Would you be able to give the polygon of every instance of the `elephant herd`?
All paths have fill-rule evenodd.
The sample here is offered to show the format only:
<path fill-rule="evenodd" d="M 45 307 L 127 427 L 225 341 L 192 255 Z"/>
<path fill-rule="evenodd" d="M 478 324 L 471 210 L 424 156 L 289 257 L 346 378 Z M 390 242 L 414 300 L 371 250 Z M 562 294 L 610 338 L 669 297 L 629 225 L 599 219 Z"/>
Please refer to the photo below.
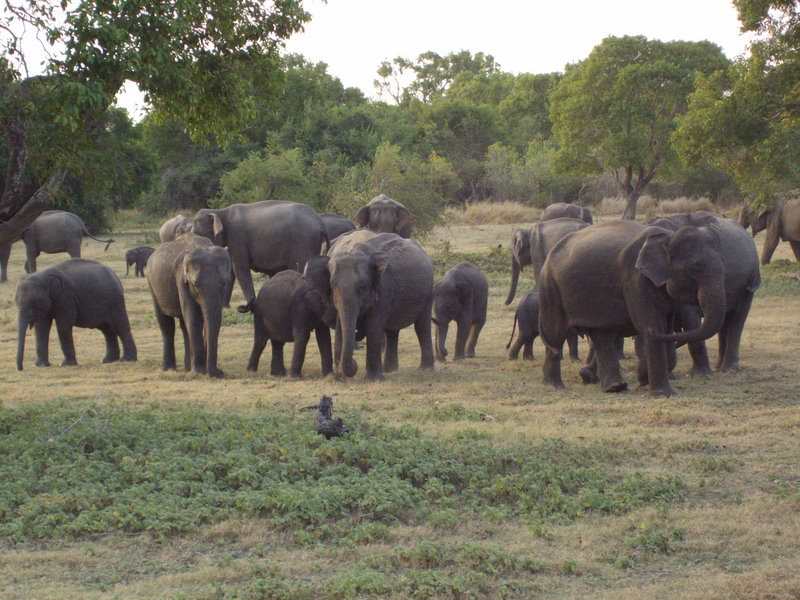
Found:
<path fill-rule="evenodd" d="M 175 217 L 161 226 L 159 247 L 131 249 L 125 263 L 147 278 L 163 343 L 162 369 L 176 369 L 174 334 L 177 319 L 185 342 L 185 369 L 218 377 L 217 350 L 223 307 L 229 304 L 235 279 L 246 301 L 238 310 L 253 313 L 254 341 L 247 368 L 254 372 L 268 340 L 272 346 L 271 375 L 286 375 L 282 349 L 287 342 L 294 343 L 289 375 L 300 376 L 310 335 L 315 332 L 323 376 L 334 371 L 340 376 L 353 377 L 359 369 L 353 357 L 358 342 L 366 343 L 365 377 L 373 381 L 398 368 L 398 331 L 413 324 L 420 349 L 420 369 L 432 368 L 436 359 L 445 360 L 448 324 L 456 322 L 455 359 L 471 358 L 486 320 L 489 285 L 483 272 L 468 263 L 457 264 L 435 283 L 431 258 L 411 236 L 414 217 L 403 205 L 381 194 L 356 213 L 355 224 L 337 215 L 320 215 L 305 204 L 271 201 L 200 210 L 192 217 Z M 594 225 L 589 209 L 567 204 L 554 204 L 543 213 L 541 222 L 513 231 L 511 286 L 505 304 L 513 302 L 522 268 L 531 264 L 535 283 L 516 308 L 514 323 L 520 333 L 507 352 L 513 360 L 524 346 L 523 358 L 532 358 L 532 342 L 538 334 L 544 343 L 543 380 L 552 387 L 563 388 L 560 367 L 563 343 L 567 341 L 572 359 L 577 359 L 577 336 L 586 336 L 591 346 L 580 377 L 612 393 L 627 388 L 618 364 L 624 337 L 635 337 L 639 384 L 648 384 L 651 396 L 671 396 L 670 374 L 675 365 L 676 344 L 688 344 L 695 373 L 711 373 L 704 340 L 719 334 L 719 371 L 738 369 L 740 338 L 760 276 L 755 244 L 741 223 L 702 211 L 647 222 L 615 221 Z M 108 346 L 104 361 L 136 360 L 136 348 L 131 335 L 119 278 L 99 263 L 76 258 L 23 277 L 16 293 L 19 310 L 18 369 L 22 369 L 25 329 L 36 327 L 37 365 L 48 365 L 47 344 L 51 323 L 55 319 L 66 364 L 76 364 L 71 327 L 101 328 Z M 271 276 L 256 294 L 251 271 Z"/>

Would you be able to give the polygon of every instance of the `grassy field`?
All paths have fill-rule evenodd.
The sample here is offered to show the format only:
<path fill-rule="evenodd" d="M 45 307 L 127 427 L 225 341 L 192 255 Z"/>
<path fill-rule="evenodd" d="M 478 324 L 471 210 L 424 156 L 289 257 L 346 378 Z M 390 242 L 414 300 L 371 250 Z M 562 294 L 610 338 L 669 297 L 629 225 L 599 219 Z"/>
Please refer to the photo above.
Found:
<path fill-rule="evenodd" d="M 542 344 L 536 340 L 534 362 L 509 362 L 505 356 L 514 310 L 503 305 L 510 278 L 510 225 L 461 225 L 437 229 L 425 242 L 439 273 L 465 259 L 485 269 L 491 282 L 489 316 L 473 360 L 438 364 L 433 372 L 417 372 L 419 352 L 411 329 L 401 333 L 400 370 L 379 383 L 321 378 L 317 352 L 311 343 L 302 381 L 269 377 L 266 355 L 256 376 L 245 370 L 252 340 L 250 320 L 228 310 L 219 346 L 223 380 L 159 370 L 161 343 L 145 280 L 124 276 L 124 250 L 154 241 L 154 230 L 121 230 L 108 252 L 91 240 L 84 242 L 84 256 L 110 265 L 122 278 L 140 361 L 133 364 L 101 364 L 104 343 L 98 330 L 75 330 L 78 368 L 34 368 L 34 340 L 29 333 L 25 371 L 15 370 L 16 330 L 15 286 L 23 271 L 24 246 L 13 247 L 8 284 L 0 284 L 0 369 L 3 373 L 0 447 L 0 598 L 38 599 L 569 598 L 800 599 L 800 268 L 782 243 L 755 300 L 742 341 L 742 371 L 698 379 L 688 378 L 689 356 L 681 349 L 672 399 L 653 399 L 635 388 L 635 360 L 623 361 L 631 391 L 611 395 L 580 383 L 577 362 L 563 365 L 566 390 L 555 391 L 541 385 Z M 324 394 L 334 396 L 334 410 L 352 428 L 348 438 L 326 441 L 313 433 L 313 412 L 299 412 Z M 65 255 L 42 255 L 39 268 L 62 261 Z M 62 358 L 53 332 L 50 360 L 57 365 Z M 232 307 L 242 301 L 237 288 Z"/>

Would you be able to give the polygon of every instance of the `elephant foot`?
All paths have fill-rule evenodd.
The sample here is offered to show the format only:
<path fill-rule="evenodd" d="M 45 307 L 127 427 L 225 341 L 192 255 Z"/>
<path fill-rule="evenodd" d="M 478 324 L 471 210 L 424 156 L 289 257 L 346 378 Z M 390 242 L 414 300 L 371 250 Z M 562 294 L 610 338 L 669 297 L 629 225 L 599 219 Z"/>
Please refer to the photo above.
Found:
<path fill-rule="evenodd" d="M 285 369 L 272 369 L 269 373 L 273 376 L 280 377 L 284 377 L 288 374 L 287 373 Z"/>
<path fill-rule="evenodd" d="M 580 369 L 579 374 L 584 384 L 591 384 L 598 383 L 599 380 L 595 372 L 589 368 L 585 367 Z"/>
<path fill-rule="evenodd" d="M 136 355 L 132 355 L 128 356 L 124 354 L 120 360 L 123 362 L 137 362 L 138 358 Z"/>
<path fill-rule="evenodd" d="M 564 385 L 563 381 L 549 381 L 545 380 L 543 383 L 555 389 L 565 389 L 565 385 Z"/>
<path fill-rule="evenodd" d="M 73 359 L 65 359 L 61 364 L 62 367 L 69 367 L 78 366 L 77 360 Z"/>
<path fill-rule="evenodd" d="M 293 370 L 289 372 L 289 376 L 294 379 L 301 379 L 302 377 L 302 372 Z"/>
<path fill-rule="evenodd" d="M 47 367 L 51 366 L 51 362 L 50 364 L 48 360 L 38 360 L 35 362 L 35 366 L 40 367 Z"/>
<path fill-rule="evenodd" d="M 648 394 L 650 397 L 657 398 L 662 398 L 674 396 L 675 394 L 674 390 L 669 386 L 661 388 L 651 388 Z"/>
<path fill-rule="evenodd" d="M 119 357 L 109 357 L 107 356 L 102 359 L 102 363 L 106 364 L 109 363 L 116 362 L 120 360 Z"/>
<path fill-rule="evenodd" d="M 712 375 L 711 369 L 708 367 L 700 367 L 694 366 L 689 372 L 690 377 L 707 377 Z"/>
<path fill-rule="evenodd" d="M 224 377 L 224 373 L 221 369 L 214 367 L 208 371 L 208 376 L 214 378 L 222 378 Z"/>
<path fill-rule="evenodd" d="M 623 381 L 618 381 L 605 386 L 602 389 L 603 392 L 610 393 L 617 393 L 622 392 L 627 390 L 628 386 L 627 382 Z"/>
<path fill-rule="evenodd" d="M 437 361 L 442 363 L 446 362 L 446 358 L 440 355 L 437 355 L 436 358 Z"/>
<path fill-rule="evenodd" d="M 523 356 L 523 360 L 528 361 L 533 361 L 534 359 L 534 357 L 531 353 L 530 355 L 524 354 Z"/>
<path fill-rule="evenodd" d="M 733 373 L 737 372 L 741 370 L 740 366 L 738 362 L 730 365 L 722 365 L 718 368 L 719 372 L 724 373 Z"/>
<path fill-rule="evenodd" d="M 253 312 L 255 301 L 255 297 L 245 304 L 237 307 L 237 312 L 245 314 L 243 313 Z"/>

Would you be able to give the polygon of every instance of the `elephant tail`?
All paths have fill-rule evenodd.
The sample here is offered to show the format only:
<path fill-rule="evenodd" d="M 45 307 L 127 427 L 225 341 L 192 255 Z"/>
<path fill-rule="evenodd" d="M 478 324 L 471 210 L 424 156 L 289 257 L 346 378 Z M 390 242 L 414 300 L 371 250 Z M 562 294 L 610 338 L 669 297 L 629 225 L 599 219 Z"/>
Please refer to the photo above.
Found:
<path fill-rule="evenodd" d="M 327 233 L 324 229 L 321 231 L 320 254 L 321 256 L 325 256 L 330 248 L 330 241 L 328 237 Z"/>
<path fill-rule="evenodd" d="M 101 239 L 96 237 L 89 233 L 89 231 L 84 224 L 83 231 L 83 235 L 84 235 L 96 241 L 107 244 L 106 245 L 103 251 L 107 251 L 111 243 L 115 241 L 113 238 L 105 239 Z"/>
<path fill-rule="evenodd" d="M 515 313 L 512 329 L 512 331 L 509 339 L 505 347 L 508 351 L 512 343 L 516 328 L 517 322 L 517 314 Z"/>
<path fill-rule="evenodd" d="M 560 291 L 554 281 L 550 278 L 545 264 L 542 274 L 542 280 L 539 286 L 539 299 L 540 303 L 538 319 L 539 333 L 545 346 L 560 358 L 562 354 L 563 346 L 569 326 L 567 315 L 564 309 Z"/>

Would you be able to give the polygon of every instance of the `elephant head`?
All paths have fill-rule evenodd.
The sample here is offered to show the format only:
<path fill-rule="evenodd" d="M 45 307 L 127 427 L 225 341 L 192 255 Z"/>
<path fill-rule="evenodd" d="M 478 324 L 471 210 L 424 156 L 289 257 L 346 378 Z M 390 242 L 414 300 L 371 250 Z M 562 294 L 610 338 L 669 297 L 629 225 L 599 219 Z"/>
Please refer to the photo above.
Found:
<path fill-rule="evenodd" d="M 513 301 L 516 291 L 520 274 L 523 267 L 532 263 L 530 246 L 531 236 L 531 230 L 527 228 L 519 228 L 514 230 L 512 237 L 512 278 L 510 291 L 504 303 L 508 305 Z"/>
<path fill-rule="evenodd" d="M 353 358 L 356 339 L 356 332 L 359 327 L 359 318 L 376 304 L 380 294 L 381 280 L 388 266 L 388 258 L 385 253 L 362 248 L 331 258 L 329 265 L 330 271 L 330 281 L 332 301 L 337 313 L 337 350 L 336 355 L 337 369 L 347 377 L 354 377 L 358 368 Z"/>
<path fill-rule="evenodd" d="M 380 233 L 396 233 L 405 238 L 409 238 L 412 232 L 415 216 L 402 204 L 382 194 L 372 199 L 366 206 L 360 209 L 353 219 L 359 226 Z"/>
<path fill-rule="evenodd" d="M 472 314 L 473 288 L 465 283 L 444 280 L 438 282 L 434 285 L 433 292 L 434 301 L 433 306 L 433 322 L 436 326 L 435 353 L 437 360 L 444 361 L 447 355 L 446 344 L 449 323 L 457 318 L 463 311 L 467 314 Z"/>
<path fill-rule="evenodd" d="M 19 310 L 18 317 L 18 333 L 17 370 L 23 370 L 26 330 L 38 323 L 50 323 L 55 307 L 60 301 L 61 295 L 65 293 L 65 285 L 58 273 L 50 272 L 44 272 L 40 274 L 31 274 L 23 276 L 19 283 L 16 291 L 15 300 Z"/>
<path fill-rule="evenodd" d="M 316 295 L 306 294 L 306 299 L 312 311 L 321 317 L 326 326 L 332 329 L 336 327 L 336 310 L 332 303 L 331 298 L 330 272 L 328 268 L 329 256 L 317 256 L 308 260 L 304 268 L 303 277 Z"/>
<path fill-rule="evenodd" d="M 745 202 L 742 207 L 739 216 L 739 223 L 746 229 L 750 226 L 753 238 L 761 231 L 767 228 L 770 221 L 771 210 L 766 210 L 759 213 L 754 212 L 753 210 L 747 202 Z"/>
<path fill-rule="evenodd" d="M 209 239 L 217 246 L 227 246 L 227 233 L 224 224 L 224 220 L 221 215 L 221 211 L 212 209 L 200 209 L 196 214 L 193 221 L 192 228 L 195 233 Z"/>
<path fill-rule="evenodd" d="M 727 310 L 725 283 L 725 263 L 721 253 L 719 236 L 715 225 L 705 227 L 684 226 L 673 233 L 657 227 L 650 227 L 646 233 L 646 239 L 638 254 L 635 267 L 657 287 L 663 287 L 672 299 L 684 304 L 699 305 L 703 314 L 703 321 L 697 328 L 680 333 L 657 335 L 659 340 L 682 343 L 702 341 L 716 334 L 722 328 Z"/>

